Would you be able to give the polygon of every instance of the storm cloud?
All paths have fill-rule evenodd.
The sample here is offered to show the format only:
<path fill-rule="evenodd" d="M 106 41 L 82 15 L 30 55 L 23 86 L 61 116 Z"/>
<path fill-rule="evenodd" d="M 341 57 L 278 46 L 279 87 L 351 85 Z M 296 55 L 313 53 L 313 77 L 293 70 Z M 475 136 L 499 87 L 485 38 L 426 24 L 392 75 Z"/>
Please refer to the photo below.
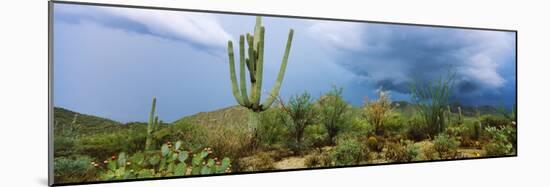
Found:
<path fill-rule="evenodd" d="M 356 75 L 363 85 L 388 90 L 402 94 L 409 94 L 409 86 L 413 81 L 431 82 L 452 72 L 456 73 L 454 99 L 466 103 L 475 98 L 497 99 L 512 98 L 516 96 L 506 92 L 508 87 L 515 88 L 515 34 L 510 32 L 414 26 L 400 25 L 349 23 L 327 21 L 314 24 L 309 30 L 316 39 L 322 42 L 323 47 L 332 51 L 334 57 L 333 61 Z"/>

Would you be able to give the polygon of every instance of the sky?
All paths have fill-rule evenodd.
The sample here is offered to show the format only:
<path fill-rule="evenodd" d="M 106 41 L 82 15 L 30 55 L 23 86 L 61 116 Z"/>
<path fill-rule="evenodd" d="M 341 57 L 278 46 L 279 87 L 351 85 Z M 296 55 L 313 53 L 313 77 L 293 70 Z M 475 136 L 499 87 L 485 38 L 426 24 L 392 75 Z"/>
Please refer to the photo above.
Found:
<path fill-rule="evenodd" d="M 161 119 L 168 122 L 177 120 L 185 116 L 237 105 L 231 91 L 226 41 L 231 40 L 236 44 L 240 34 L 253 32 L 255 16 L 94 6 L 86 5 L 54 4 L 54 71 L 53 75 L 54 105 L 82 113 L 100 116 L 123 122 L 147 120 L 153 96 L 157 98 L 157 111 Z M 264 99 L 273 86 L 280 66 L 289 29 L 295 29 L 290 56 L 280 94 L 283 99 L 307 91 L 316 98 L 329 91 L 332 86 L 342 87 L 344 99 L 357 107 L 363 104 L 365 97 L 375 98 L 378 90 L 390 91 L 392 100 L 410 100 L 409 86 L 413 81 L 431 82 L 453 70 L 457 76 L 451 101 L 473 106 L 487 105 L 512 107 L 516 101 L 516 68 L 515 33 L 510 32 L 417 26 L 270 17 L 262 17 L 263 24 L 266 28 L 265 35 L 264 79 L 262 89 Z"/>

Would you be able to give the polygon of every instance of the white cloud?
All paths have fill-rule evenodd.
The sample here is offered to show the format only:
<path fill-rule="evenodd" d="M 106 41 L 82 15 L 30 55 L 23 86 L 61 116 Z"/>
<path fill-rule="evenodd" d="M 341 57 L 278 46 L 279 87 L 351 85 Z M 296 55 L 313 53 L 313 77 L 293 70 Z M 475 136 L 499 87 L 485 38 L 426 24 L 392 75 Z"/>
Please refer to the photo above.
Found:
<path fill-rule="evenodd" d="M 361 23 L 346 22 L 326 21 L 318 21 L 307 30 L 311 33 L 311 36 L 320 41 L 327 47 L 344 48 L 342 49 L 352 50 L 357 49 L 362 47 L 361 37 L 362 33 Z"/>
<path fill-rule="evenodd" d="M 231 40 L 231 36 L 224 30 L 216 18 L 212 15 L 202 13 L 198 13 L 175 11 L 167 11 L 140 9 L 114 8 L 101 8 L 101 10 L 112 15 L 123 17 L 143 25 L 152 33 L 157 35 L 181 39 L 190 40 L 196 43 L 208 46 L 225 47 L 228 40 Z"/>

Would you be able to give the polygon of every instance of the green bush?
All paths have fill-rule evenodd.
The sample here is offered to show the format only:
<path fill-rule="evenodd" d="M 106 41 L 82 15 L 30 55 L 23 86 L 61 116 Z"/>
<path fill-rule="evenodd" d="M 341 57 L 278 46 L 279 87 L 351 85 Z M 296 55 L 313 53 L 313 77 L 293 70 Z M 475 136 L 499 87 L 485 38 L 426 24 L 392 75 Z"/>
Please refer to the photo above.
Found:
<path fill-rule="evenodd" d="M 404 133 L 404 132 L 406 125 L 406 121 L 402 116 L 401 114 L 397 113 L 391 113 L 393 114 L 389 115 L 384 125 L 385 130 L 388 135 L 393 136 L 395 136 Z"/>
<path fill-rule="evenodd" d="M 339 166 L 346 165 L 356 165 L 363 161 L 367 155 L 365 150 L 361 143 L 355 139 L 353 138 L 345 138 L 339 140 L 332 153 L 330 156 L 335 165 Z"/>
<path fill-rule="evenodd" d="M 156 145 L 162 144 L 164 142 L 170 141 L 174 142 L 179 140 L 180 141 L 185 142 L 187 148 L 192 149 L 197 149 L 208 146 L 207 142 L 208 140 L 208 129 L 204 125 L 198 124 L 192 124 L 184 120 L 181 120 L 176 122 L 172 125 L 168 127 L 161 129 L 154 133 L 154 139 L 157 140 Z"/>
<path fill-rule="evenodd" d="M 318 99 L 318 103 L 320 118 L 320 123 L 324 125 L 327 131 L 328 135 L 328 142 L 334 145 L 335 143 L 335 139 L 338 134 L 346 129 L 348 129 L 351 123 L 351 119 L 350 115 L 352 114 L 351 107 L 343 98 L 342 95 L 343 89 L 341 88 L 333 87 L 332 90 L 320 98 Z"/>
<path fill-rule="evenodd" d="M 419 117 L 414 116 L 407 121 L 407 136 L 409 139 L 417 141 L 421 141 L 427 138 L 430 132 L 427 125 L 423 122 L 423 120 Z"/>
<path fill-rule="evenodd" d="M 434 140 L 434 148 L 438 153 L 440 158 L 443 159 L 451 159 L 456 158 L 456 157 L 458 153 L 457 149 L 460 144 L 460 142 L 458 141 L 446 134 L 441 134 L 437 136 L 436 136 Z"/>
<path fill-rule="evenodd" d="M 489 127 L 504 128 L 504 127 L 512 125 L 512 121 L 503 116 L 489 115 L 482 115 L 480 121 L 481 122 L 483 127 Z"/>
<path fill-rule="evenodd" d="M 322 125 L 318 124 L 314 124 L 316 125 L 311 125 L 305 128 L 305 144 L 314 148 L 317 148 L 320 152 L 322 148 L 328 144 L 327 140 L 328 136 L 326 129 L 322 126 Z"/>
<path fill-rule="evenodd" d="M 260 122 L 257 128 L 257 138 L 259 142 L 261 147 L 268 148 L 272 148 L 272 146 L 279 144 L 284 144 L 286 137 L 288 133 L 283 123 L 280 118 L 280 115 L 284 115 L 280 108 L 271 108 L 261 113 L 260 118 Z"/>
<path fill-rule="evenodd" d="M 285 113 L 287 117 L 281 116 L 288 131 L 290 136 L 289 144 L 289 148 L 293 151 L 295 155 L 301 154 L 306 145 L 303 144 L 304 138 L 304 133 L 307 126 L 314 124 L 317 120 L 317 113 L 314 107 L 310 93 L 305 92 L 300 95 L 296 95 L 291 97 L 287 104 L 281 103 L 281 110 Z"/>
<path fill-rule="evenodd" d="M 143 141 L 132 141 L 132 137 L 131 134 L 118 131 L 116 132 L 97 134 L 83 136 L 76 140 L 75 144 L 75 148 L 78 153 L 91 156 L 95 158 L 103 158 L 115 154 L 119 152 L 129 152 L 139 150 L 140 147 L 143 147 L 143 144 L 133 143 L 134 142 L 145 142 L 145 136 L 141 137 Z"/>
<path fill-rule="evenodd" d="M 360 137 L 366 137 L 373 136 L 374 134 L 374 127 L 365 119 L 364 119 L 357 117 L 352 120 L 350 129 L 349 130 L 351 134 L 352 132 L 355 136 Z"/>
<path fill-rule="evenodd" d="M 96 176 L 96 171 L 93 166 L 95 163 L 90 157 L 86 156 L 77 156 L 72 158 L 66 157 L 56 157 L 54 160 L 54 179 L 56 183 L 64 183 L 83 182 L 88 181 L 95 180 Z"/>
<path fill-rule="evenodd" d="M 501 129 L 494 127 L 486 127 L 485 130 L 491 138 L 491 141 L 482 147 L 486 151 L 486 156 L 503 156 L 513 154 L 514 151 L 513 146 L 509 139 L 509 137 L 511 133 L 516 134 L 509 128 L 499 128 Z"/>
<path fill-rule="evenodd" d="M 54 136 L 54 151 L 55 157 L 69 156 L 70 155 L 74 153 L 74 145 L 75 141 L 73 138 L 69 138 L 61 136 Z"/>

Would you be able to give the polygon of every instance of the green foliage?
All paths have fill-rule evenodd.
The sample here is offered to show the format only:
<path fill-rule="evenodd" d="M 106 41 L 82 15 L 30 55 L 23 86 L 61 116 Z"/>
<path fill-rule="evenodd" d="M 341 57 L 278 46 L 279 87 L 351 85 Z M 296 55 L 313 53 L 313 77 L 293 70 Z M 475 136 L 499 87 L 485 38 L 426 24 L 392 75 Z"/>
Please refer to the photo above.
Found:
<path fill-rule="evenodd" d="M 96 175 L 96 171 L 94 167 L 95 162 L 88 156 L 77 156 L 72 158 L 68 157 L 56 157 L 54 160 L 54 180 L 58 183 L 63 183 L 82 182 L 91 180 L 95 179 Z"/>
<path fill-rule="evenodd" d="M 70 138 L 62 136 L 54 136 L 54 147 L 53 145 L 55 157 L 68 156 L 74 153 L 74 143 L 75 143 L 73 138 Z"/>
<path fill-rule="evenodd" d="M 482 125 L 482 127 L 489 127 L 504 128 L 504 127 L 513 125 L 512 121 L 503 116 L 488 115 L 484 115 L 480 117 L 480 121 Z"/>
<path fill-rule="evenodd" d="M 438 153 L 440 158 L 443 159 L 451 159 L 456 158 L 457 154 L 458 154 L 457 150 L 459 145 L 460 145 L 460 142 L 456 140 L 452 137 L 446 134 L 440 134 L 435 137 L 434 142 L 434 148 Z"/>
<path fill-rule="evenodd" d="M 127 152 L 144 149 L 142 148 L 145 143 L 145 138 L 146 136 L 144 131 L 139 131 L 136 129 L 128 129 L 124 130 L 120 130 L 98 134 L 82 136 L 74 142 L 75 148 L 78 153 L 91 156 L 95 158 L 103 158 L 116 153 L 121 152 Z"/>
<path fill-rule="evenodd" d="M 391 101 L 389 97 L 389 92 L 385 91 L 378 91 L 378 99 L 371 102 L 366 98 L 365 104 L 363 108 L 363 115 L 374 127 L 375 131 L 377 135 L 384 135 L 384 124 L 386 123 L 392 112 Z"/>
<path fill-rule="evenodd" d="M 374 135 L 374 128 L 367 120 L 360 117 L 357 117 L 352 119 L 350 129 L 349 127 L 349 132 L 358 137 L 368 137 Z"/>
<path fill-rule="evenodd" d="M 511 128 L 484 127 L 486 132 L 487 132 L 491 139 L 491 141 L 482 147 L 486 151 L 486 156 L 503 156 L 513 154 L 515 150 L 513 145 L 511 142 L 509 137 L 514 137 L 515 135 L 515 131 Z"/>
<path fill-rule="evenodd" d="M 429 132 L 430 132 L 428 127 L 421 118 L 422 117 L 414 116 L 407 121 L 407 137 L 412 140 L 419 141 L 423 140 L 427 138 L 428 138 Z"/>
<path fill-rule="evenodd" d="M 387 149 L 385 155 L 388 160 L 395 162 L 409 162 L 417 159 L 420 154 L 420 148 L 413 143 L 412 141 L 406 140 L 407 141 L 393 142 L 387 143 L 386 148 Z"/>
<path fill-rule="evenodd" d="M 282 110 L 283 109 L 277 108 L 271 108 L 261 113 L 260 118 L 260 122 L 258 126 L 256 134 L 257 134 L 257 138 L 260 143 L 262 147 L 268 148 L 274 145 L 281 144 L 285 143 L 286 137 L 288 133 L 283 121 L 281 121 L 281 115 L 285 115 Z"/>
<path fill-rule="evenodd" d="M 311 125 L 316 122 L 316 118 L 317 114 L 314 107 L 310 93 L 304 92 L 303 94 L 299 95 L 292 96 L 289 101 L 287 106 L 281 100 L 281 105 L 282 111 L 289 117 L 281 116 L 282 120 L 285 125 L 290 136 L 291 136 L 290 147 L 296 155 L 300 154 L 305 147 L 303 143 L 304 135 L 305 130 L 307 126 Z"/>
<path fill-rule="evenodd" d="M 252 111 L 249 121 L 250 128 L 255 129 L 257 126 L 258 113 L 267 110 L 275 100 L 279 93 L 280 88 L 282 84 L 289 55 L 293 36 L 293 29 L 290 28 L 281 67 L 274 86 L 267 99 L 262 103 L 260 103 L 262 91 L 263 70 L 264 56 L 264 37 L 265 29 L 262 25 L 260 16 L 256 17 L 256 23 L 253 35 L 246 33 L 246 39 L 248 46 L 248 50 L 245 51 L 245 35 L 240 35 L 239 40 L 240 74 L 239 78 L 241 83 L 237 83 L 237 77 L 235 69 L 235 59 L 232 41 L 228 41 L 228 52 L 230 72 L 230 76 L 232 88 L 232 93 L 239 105 L 246 107 Z M 250 98 L 248 95 L 246 81 L 246 71 L 248 70 L 250 77 Z M 248 52 L 248 59 L 244 54 Z"/>
<path fill-rule="evenodd" d="M 315 125 L 310 125 L 306 127 L 305 132 L 305 144 L 314 148 L 317 148 L 320 152 L 322 148 L 322 147 L 326 145 L 327 145 L 327 141 L 328 135 L 326 129 L 320 124 L 313 124 Z"/>
<path fill-rule="evenodd" d="M 410 88 L 411 94 L 411 98 L 412 102 L 416 105 L 418 111 L 424 121 L 430 129 L 430 134 L 433 135 L 443 132 L 447 124 L 445 113 L 446 108 L 449 104 L 449 99 L 451 96 L 455 78 L 455 73 L 449 73 L 446 77 L 442 76 L 437 80 L 433 82 L 426 83 L 420 82 L 416 82 L 411 84 Z"/>
<path fill-rule="evenodd" d="M 192 124 L 184 120 L 180 120 L 169 126 L 160 130 L 154 134 L 155 138 L 156 139 L 161 142 L 173 141 L 180 140 L 185 143 L 187 148 L 195 150 L 207 146 L 208 138 L 208 129 L 204 125 L 198 124 Z"/>
<path fill-rule="evenodd" d="M 351 122 L 350 114 L 352 114 L 350 108 L 351 108 L 347 102 L 345 102 L 342 96 L 343 89 L 333 86 L 332 90 L 323 96 L 318 100 L 319 108 L 320 119 L 320 123 L 324 125 L 327 131 L 328 135 L 328 142 L 334 145 L 336 135 L 350 126 Z"/>
<path fill-rule="evenodd" d="M 407 126 L 405 125 L 407 124 L 406 120 L 401 114 L 397 113 L 392 113 L 392 114 L 388 116 L 384 125 L 386 133 L 391 136 L 397 136 L 404 133 L 406 129 Z"/>
<path fill-rule="evenodd" d="M 104 161 L 102 165 L 96 166 L 102 170 L 101 177 L 104 180 L 113 180 L 130 179 L 143 178 L 162 177 L 192 175 L 206 175 L 210 174 L 231 172 L 231 166 L 230 159 L 226 157 L 220 160 L 216 157 L 212 158 L 209 156 L 213 152 L 211 148 L 205 148 L 195 153 L 188 151 L 184 148 L 183 142 L 177 142 L 174 146 L 171 142 L 161 145 L 161 150 L 154 150 L 143 153 L 139 152 L 129 157 L 123 152 Z"/>
<path fill-rule="evenodd" d="M 339 166 L 348 165 L 354 165 L 358 164 L 365 159 L 368 155 L 366 150 L 358 140 L 354 138 L 344 138 L 339 140 L 330 156 L 335 165 Z"/>

